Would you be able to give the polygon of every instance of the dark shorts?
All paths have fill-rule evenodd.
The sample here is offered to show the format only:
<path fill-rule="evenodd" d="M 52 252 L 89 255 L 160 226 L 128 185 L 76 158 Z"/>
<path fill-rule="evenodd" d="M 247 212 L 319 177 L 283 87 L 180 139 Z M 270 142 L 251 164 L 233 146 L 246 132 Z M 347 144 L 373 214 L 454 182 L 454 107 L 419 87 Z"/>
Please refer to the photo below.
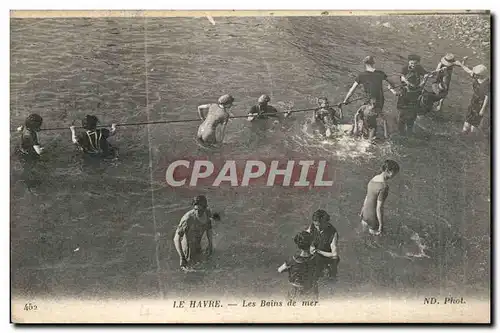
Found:
<path fill-rule="evenodd" d="M 484 117 L 479 115 L 479 110 L 476 110 L 471 106 L 470 105 L 466 114 L 465 121 L 472 125 L 473 126 L 477 127 L 480 125 L 482 118 Z"/>
<path fill-rule="evenodd" d="M 337 276 L 337 271 L 340 260 L 340 258 L 334 258 L 336 259 L 321 257 L 319 257 L 318 264 L 317 268 L 319 277 L 323 277 L 326 269 L 326 273 L 329 278 L 336 278 Z"/>
<path fill-rule="evenodd" d="M 432 89 L 435 95 L 439 97 L 439 99 L 437 100 L 444 99 L 448 94 L 448 89 L 442 89 L 440 88 L 438 83 L 434 83 L 433 85 L 432 83 Z"/>
<path fill-rule="evenodd" d="M 399 114 L 398 117 L 398 121 L 401 123 L 411 123 L 415 121 L 417 117 L 417 109 L 415 108 L 411 108 L 413 109 L 402 109 L 398 110 Z"/>

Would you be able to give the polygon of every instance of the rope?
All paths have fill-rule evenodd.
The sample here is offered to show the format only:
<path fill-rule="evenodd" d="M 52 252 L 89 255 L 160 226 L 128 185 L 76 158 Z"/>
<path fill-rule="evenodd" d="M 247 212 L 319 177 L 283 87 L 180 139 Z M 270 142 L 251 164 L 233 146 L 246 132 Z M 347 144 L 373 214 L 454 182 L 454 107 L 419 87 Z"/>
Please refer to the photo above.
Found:
<path fill-rule="evenodd" d="M 145 122 L 127 123 L 115 124 L 117 127 L 132 126 L 138 126 L 160 124 L 180 123 L 195 122 L 199 122 L 202 120 L 198 118 L 199 119 L 190 119 L 170 120 L 166 120 Z M 258 116 L 264 116 L 280 114 L 287 114 L 312 111 L 320 109 L 316 107 L 317 108 L 312 108 L 293 110 L 283 111 L 279 111 L 271 113 L 263 113 Z M 367 99 L 366 95 L 358 98 L 351 100 L 345 103 L 343 102 L 332 105 L 340 108 L 344 105 L 348 105 L 354 102 Z M 68 130 L 70 127 L 55 127 L 51 128 L 43 128 L 39 131 L 47 131 Z M 249 115 L 244 115 L 242 116 L 230 116 L 229 119 L 247 118 Z M 100 125 L 96 128 L 106 128 L 112 125 Z M 80 129 L 84 127 L 81 126 L 75 126 L 76 129 Z M 397 85 L 392 88 L 395 89 L 403 85 Z"/>

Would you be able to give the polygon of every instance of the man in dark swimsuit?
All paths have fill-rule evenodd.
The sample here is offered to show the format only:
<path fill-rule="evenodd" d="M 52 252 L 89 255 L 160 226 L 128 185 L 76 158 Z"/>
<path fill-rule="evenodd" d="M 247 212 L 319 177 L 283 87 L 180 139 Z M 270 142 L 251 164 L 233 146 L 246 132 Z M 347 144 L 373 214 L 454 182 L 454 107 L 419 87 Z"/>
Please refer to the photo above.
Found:
<path fill-rule="evenodd" d="M 70 128 L 72 135 L 72 142 L 87 156 L 109 158 L 116 158 L 118 153 L 117 148 L 113 147 L 106 139 L 116 134 L 116 125 L 112 124 L 110 130 L 103 128 L 97 129 L 98 119 L 96 116 L 88 115 L 82 120 L 82 126 L 86 132 L 76 134 L 75 126 L 71 126 Z"/>
<path fill-rule="evenodd" d="M 41 182 L 40 176 L 43 171 L 39 169 L 39 164 L 40 156 L 44 153 L 44 149 L 39 142 L 38 133 L 41 129 L 43 118 L 37 114 L 31 114 L 26 118 L 24 126 L 20 126 L 16 131 L 21 132 L 21 141 L 17 151 L 21 163 L 23 168 L 23 179 L 30 190 L 32 189 Z"/>
<path fill-rule="evenodd" d="M 402 87 L 401 87 L 397 102 L 398 116 L 398 128 L 401 135 L 413 133 L 413 129 L 416 118 L 417 118 L 419 105 L 418 101 L 422 91 L 422 85 L 426 83 L 426 79 L 429 74 L 420 64 L 421 57 L 413 54 L 408 56 L 408 64 L 402 68 L 401 77 Z"/>
<path fill-rule="evenodd" d="M 359 85 L 363 86 L 365 94 L 367 95 L 367 99 L 372 98 L 376 99 L 375 110 L 379 117 L 382 117 L 384 125 L 384 133 L 385 139 L 389 137 L 387 129 L 387 122 L 383 114 L 383 108 L 385 100 L 384 96 L 383 85 L 384 80 L 388 82 L 388 87 L 394 95 L 398 94 L 394 88 L 396 86 L 391 82 L 383 71 L 378 70 L 374 68 L 375 61 L 373 56 L 368 56 L 363 60 L 365 67 L 365 71 L 359 74 L 346 96 L 344 100 L 344 104 L 347 104 L 349 99 L 355 91 Z"/>
<path fill-rule="evenodd" d="M 457 62 L 457 65 L 461 66 L 471 77 L 473 81 L 473 94 L 466 114 L 463 129 L 463 133 L 475 132 L 480 126 L 489 104 L 490 96 L 490 81 L 487 68 L 481 64 L 476 66 L 472 69 L 470 69 L 460 62 Z"/>

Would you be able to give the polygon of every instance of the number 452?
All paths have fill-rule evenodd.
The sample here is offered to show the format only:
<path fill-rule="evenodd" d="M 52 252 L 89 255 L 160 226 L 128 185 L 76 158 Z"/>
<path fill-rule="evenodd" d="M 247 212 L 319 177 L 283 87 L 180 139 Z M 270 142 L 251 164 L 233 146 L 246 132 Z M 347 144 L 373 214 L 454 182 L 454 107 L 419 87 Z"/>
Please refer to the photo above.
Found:
<path fill-rule="evenodd" d="M 37 310 L 37 306 L 36 305 L 31 303 L 27 303 L 26 305 L 25 303 L 24 310 L 27 311 Z"/>

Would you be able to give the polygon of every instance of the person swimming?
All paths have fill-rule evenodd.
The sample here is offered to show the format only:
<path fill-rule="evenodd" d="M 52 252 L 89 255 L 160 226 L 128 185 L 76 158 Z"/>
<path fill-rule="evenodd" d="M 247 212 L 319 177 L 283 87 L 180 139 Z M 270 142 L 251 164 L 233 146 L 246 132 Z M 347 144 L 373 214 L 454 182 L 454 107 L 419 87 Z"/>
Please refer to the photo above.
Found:
<path fill-rule="evenodd" d="M 198 106 L 198 115 L 203 122 L 199 127 L 197 137 L 201 143 L 210 145 L 218 143 L 217 141 L 216 131 L 219 125 L 222 125 L 222 131 L 219 140 L 222 144 L 224 137 L 226 128 L 230 115 L 229 110 L 234 102 L 234 98 L 231 95 L 227 94 L 219 97 L 217 104 L 214 103 L 210 104 L 206 104 Z"/>

